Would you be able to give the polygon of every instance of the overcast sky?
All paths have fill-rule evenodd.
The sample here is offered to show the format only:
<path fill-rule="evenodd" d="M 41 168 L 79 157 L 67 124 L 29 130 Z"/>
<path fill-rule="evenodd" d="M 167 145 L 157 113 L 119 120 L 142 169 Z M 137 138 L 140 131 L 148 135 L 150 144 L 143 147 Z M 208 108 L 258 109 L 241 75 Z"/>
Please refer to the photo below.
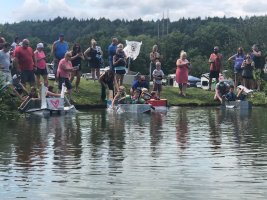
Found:
<path fill-rule="evenodd" d="M 112 20 L 117 19 L 126 19 L 130 20 L 134 19 L 153 20 L 161 19 L 164 13 L 165 17 L 168 15 L 171 21 L 176 21 L 183 17 L 190 18 L 201 17 L 201 18 L 218 16 L 219 17 L 240 17 L 266 15 L 267 11 L 267 0 L 206 0 L 1 0 L 0 15 L 0 23 L 2 24 L 6 22 L 12 23 L 24 20 L 53 19 L 58 16 L 65 17 L 75 17 L 78 19 L 94 18 L 98 19 L 104 17 Z"/>

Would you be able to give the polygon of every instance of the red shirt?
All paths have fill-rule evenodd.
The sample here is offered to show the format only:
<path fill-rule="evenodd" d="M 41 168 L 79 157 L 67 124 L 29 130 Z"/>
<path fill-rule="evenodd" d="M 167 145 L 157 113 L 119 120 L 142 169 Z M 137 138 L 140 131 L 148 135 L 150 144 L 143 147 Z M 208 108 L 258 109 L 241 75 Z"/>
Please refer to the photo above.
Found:
<path fill-rule="evenodd" d="M 34 54 L 32 48 L 30 47 L 25 48 L 21 47 L 17 47 L 15 50 L 15 58 L 17 58 L 19 66 L 22 71 L 25 70 L 33 70 L 34 64 L 33 60 Z"/>
<path fill-rule="evenodd" d="M 210 63 L 210 70 L 213 71 L 220 71 L 221 66 L 222 62 L 222 55 L 218 53 L 219 54 L 212 53 L 210 56 L 210 60 L 212 60 L 215 62 Z"/>

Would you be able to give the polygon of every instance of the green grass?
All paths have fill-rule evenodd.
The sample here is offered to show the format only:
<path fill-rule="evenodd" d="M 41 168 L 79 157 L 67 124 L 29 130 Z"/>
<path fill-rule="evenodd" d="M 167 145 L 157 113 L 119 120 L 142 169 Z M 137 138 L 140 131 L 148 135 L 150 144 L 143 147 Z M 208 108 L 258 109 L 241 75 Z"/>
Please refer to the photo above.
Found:
<path fill-rule="evenodd" d="M 161 98 L 167 99 L 170 106 L 215 106 L 219 105 L 219 102 L 213 100 L 214 95 L 214 91 L 207 91 L 202 89 L 196 88 L 187 88 L 186 97 L 182 97 L 178 95 L 179 89 L 175 87 L 168 86 L 164 86 L 161 94 Z M 73 97 L 75 104 L 79 107 L 103 107 L 106 105 L 100 100 L 100 96 L 101 90 L 100 85 L 98 81 L 96 81 L 81 79 L 79 94 L 73 91 Z M 256 106 L 262 105 L 266 105 L 265 98 L 265 94 L 262 92 L 254 92 L 253 97 L 249 97 L 248 101 L 249 100 Z M 130 88 L 130 85 L 125 85 L 128 92 Z"/>
<path fill-rule="evenodd" d="M 214 91 L 207 91 L 202 89 L 196 88 L 187 88 L 186 97 L 182 97 L 178 95 L 179 89 L 174 87 L 168 86 L 164 86 L 161 94 L 161 98 L 167 99 L 170 106 L 218 106 L 219 102 L 213 100 L 214 95 Z M 90 108 L 105 108 L 106 104 L 100 100 L 101 89 L 99 81 L 96 81 L 81 79 L 80 88 L 79 93 L 73 91 L 73 97 L 74 103 L 77 109 Z M 3 93 L 0 99 L 0 119 L 16 119 L 19 115 L 17 108 L 20 103 L 17 98 L 16 101 L 10 101 L 7 93 Z M 254 106 L 267 106 L 267 99 L 264 92 L 255 92 L 254 94 L 247 99 L 252 102 Z M 130 88 L 130 85 L 125 85 L 128 92 Z M 54 81 L 50 81 L 50 84 L 53 85 Z"/>

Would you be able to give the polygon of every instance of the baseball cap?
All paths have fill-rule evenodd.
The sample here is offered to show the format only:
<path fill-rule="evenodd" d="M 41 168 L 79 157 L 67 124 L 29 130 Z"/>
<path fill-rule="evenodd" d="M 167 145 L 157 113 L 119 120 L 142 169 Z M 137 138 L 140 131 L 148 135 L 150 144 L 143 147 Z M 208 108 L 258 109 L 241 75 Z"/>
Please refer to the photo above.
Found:
<path fill-rule="evenodd" d="M 44 47 L 43 43 L 38 43 L 37 46 L 37 48 L 44 48 Z"/>
<path fill-rule="evenodd" d="M 64 34 L 62 33 L 58 36 L 63 37 L 64 37 Z"/>

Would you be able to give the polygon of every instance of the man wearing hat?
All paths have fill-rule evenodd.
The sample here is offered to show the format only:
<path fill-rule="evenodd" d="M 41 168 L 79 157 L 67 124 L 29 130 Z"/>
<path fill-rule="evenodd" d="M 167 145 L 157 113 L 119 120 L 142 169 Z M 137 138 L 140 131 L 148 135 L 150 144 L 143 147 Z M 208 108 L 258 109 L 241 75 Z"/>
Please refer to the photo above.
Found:
<path fill-rule="evenodd" d="M 59 39 L 53 43 L 52 50 L 52 54 L 54 58 L 54 69 L 53 71 L 55 75 L 57 81 L 58 79 L 57 75 L 56 77 L 59 61 L 64 58 L 65 54 L 68 50 L 68 44 L 64 39 L 64 34 L 61 33 L 59 36 Z"/>
<path fill-rule="evenodd" d="M 219 100 L 222 104 L 224 101 L 224 96 L 229 92 L 230 86 L 224 81 L 220 81 L 220 82 L 216 84 L 215 91 L 214 101 L 215 100 Z"/>
<path fill-rule="evenodd" d="M 223 58 L 222 54 L 219 53 L 219 47 L 217 46 L 215 46 L 213 52 L 210 56 L 209 61 L 210 65 L 209 82 L 209 90 L 211 90 L 212 79 L 215 78 L 217 84 L 219 81 L 219 74 L 222 70 L 223 66 Z"/>

